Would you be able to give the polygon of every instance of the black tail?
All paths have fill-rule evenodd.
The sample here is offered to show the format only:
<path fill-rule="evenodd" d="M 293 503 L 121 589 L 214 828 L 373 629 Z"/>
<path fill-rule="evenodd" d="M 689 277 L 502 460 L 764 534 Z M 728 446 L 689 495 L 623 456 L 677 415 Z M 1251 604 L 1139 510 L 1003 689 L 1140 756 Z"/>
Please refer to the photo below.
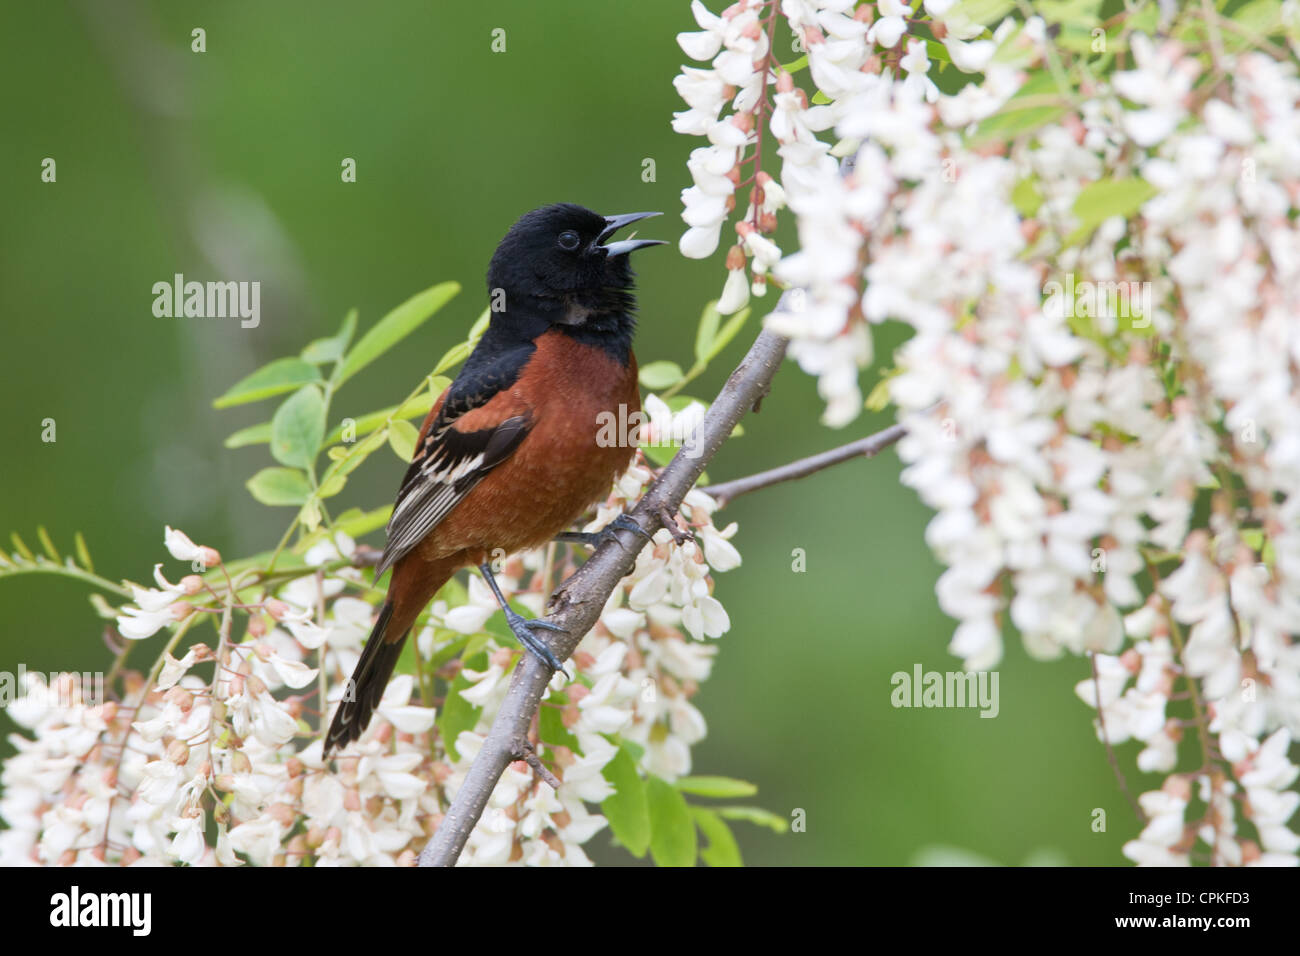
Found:
<path fill-rule="evenodd" d="M 364 732 L 386 688 L 405 641 L 407 634 L 394 641 L 385 640 L 385 632 L 393 613 L 393 604 L 389 600 L 384 605 L 367 641 L 353 676 L 349 679 L 344 694 L 325 738 L 323 756 L 327 759 L 333 750 L 343 747 L 355 740 Z"/>

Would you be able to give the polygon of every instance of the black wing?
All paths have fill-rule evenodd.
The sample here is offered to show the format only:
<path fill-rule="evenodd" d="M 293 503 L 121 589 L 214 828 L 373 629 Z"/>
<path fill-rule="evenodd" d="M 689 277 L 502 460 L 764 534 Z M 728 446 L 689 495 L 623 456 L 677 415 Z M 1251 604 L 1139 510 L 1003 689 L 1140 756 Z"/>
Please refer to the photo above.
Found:
<path fill-rule="evenodd" d="M 452 385 L 439 413 L 417 447 L 401 486 L 387 528 L 388 542 L 375 574 L 377 578 L 420 542 L 490 470 L 510 456 L 533 426 L 532 416 L 527 410 L 511 415 L 493 427 L 469 431 L 457 430 L 456 423 L 468 412 L 484 406 L 513 385 L 534 350 L 530 342 L 525 348 L 514 348 L 479 357 L 478 349 Z"/>

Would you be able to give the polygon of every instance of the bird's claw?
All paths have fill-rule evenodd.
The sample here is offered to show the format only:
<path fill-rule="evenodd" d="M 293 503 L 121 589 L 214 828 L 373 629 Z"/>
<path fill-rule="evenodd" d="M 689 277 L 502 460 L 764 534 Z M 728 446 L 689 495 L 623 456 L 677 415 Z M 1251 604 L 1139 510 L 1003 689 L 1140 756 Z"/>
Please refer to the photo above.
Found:
<path fill-rule="evenodd" d="M 648 541 L 652 540 L 652 535 L 647 532 L 628 514 L 620 514 L 597 532 L 566 532 L 557 536 L 557 540 L 584 544 L 596 549 L 609 540 L 615 541 L 625 551 L 629 550 L 618 537 L 616 533 L 619 529 L 628 530 L 640 535 Z"/>
<path fill-rule="evenodd" d="M 569 678 L 568 673 L 545 641 L 533 633 L 533 629 L 539 629 L 564 632 L 565 628 L 541 619 L 526 619 L 513 611 L 507 611 L 507 622 L 512 632 L 523 647 L 544 663 Z"/>
<path fill-rule="evenodd" d="M 672 537 L 675 543 L 680 546 L 689 541 L 692 542 L 696 541 L 694 532 L 688 528 L 684 530 L 678 523 L 677 516 L 666 507 L 660 507 L 659 515 L 664 527 Z"/>

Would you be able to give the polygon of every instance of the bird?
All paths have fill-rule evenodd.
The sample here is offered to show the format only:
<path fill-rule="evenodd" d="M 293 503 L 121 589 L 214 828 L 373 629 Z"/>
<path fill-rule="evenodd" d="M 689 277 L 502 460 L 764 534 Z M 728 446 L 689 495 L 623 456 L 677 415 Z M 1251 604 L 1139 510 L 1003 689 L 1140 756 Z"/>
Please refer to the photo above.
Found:
<path fill-rule="evenodd" d="M 608 492 L 635 455 L 634 440 L 611 441 L 600 423 L 639 421 L 638 369 L 632 346 L 637 313 L 629 254 L 663 241 L 632 238 L 610 241 L 617 231 L 659 212 L 603 216 L 575 203 L 556 203 L 527 212 L 512 225 L 491 257 L 486 279 L 492 307 L 489 324 L 458 374 L 428 412 L 397 494 L 375 580 L 392 568 L 386 596 L 324 740 L 324 757 L 358 739 L 372 718 L 413 624 L 437 591 L 459 570 L 475 565 L 493 592 L 518 643 L 556 671 L 563 667 L 539 632 L 560 627 L 542 620 L 527 620 L 511 609 L 494 577 L 489 556 L 535 548 L 557 538 L 596 544 L 616 525 L 646 534 L 624 515 L 596 534 L 561 533 Z"/>

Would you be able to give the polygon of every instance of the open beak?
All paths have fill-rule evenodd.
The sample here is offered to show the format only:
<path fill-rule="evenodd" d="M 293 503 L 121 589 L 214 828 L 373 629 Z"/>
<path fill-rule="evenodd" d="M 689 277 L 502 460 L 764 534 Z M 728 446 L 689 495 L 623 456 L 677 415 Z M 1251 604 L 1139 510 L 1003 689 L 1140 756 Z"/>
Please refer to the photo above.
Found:
<path fill-rule="evenodd" d="M 630 224 L 649 217 L 662 215 L 658 212 L 640 212 L 608 217 L 605 220 L 606 226 L 597 238 L 597 244 L 602 243 L 620 229 Z M 608 256 L 624 255 L 638 249 L 666 243 L 662 240 L 642 239 L 628 239 L 605 244 L 600 247 L 605 249 Z"/>

